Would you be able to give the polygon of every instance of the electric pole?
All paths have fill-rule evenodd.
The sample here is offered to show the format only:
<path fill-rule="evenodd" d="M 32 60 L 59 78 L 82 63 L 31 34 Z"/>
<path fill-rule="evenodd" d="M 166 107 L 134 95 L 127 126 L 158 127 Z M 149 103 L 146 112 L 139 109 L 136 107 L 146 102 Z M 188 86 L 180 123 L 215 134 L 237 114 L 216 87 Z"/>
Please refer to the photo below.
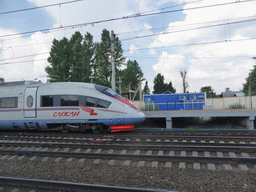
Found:
<path fill-rule="evenodd" d="M 114 32 L 112 29 L 111 34 L 111 58 L 112 72 L 112 76 L 111 80 L 112 88 L 113 91 L 116 91 L 116 87 L 115 72 L 115 67 L 114 52 L 114 46 L 115 48 L 114 38 L 115 34 L 114 36 Z"/>
<path fill-rule="evenodd" d="M 119 79 L 119 81 L 116 83 L 119 84 L 119 93 L 121 96 L 122 91 L 121 93 L 121 88 L 122 80 L 121 79 L 124 77 L 118 77 Z"/>
<path fill-rule="evenodd" d="M 142 107 L 142 88 L 141 87 L 142 81 L 146 80 L 144 77 L 143 80 L 141 76 L 139 80 L 139 84 L 140 98 L 139 96 L 140 102 L 140 107 Z"/>

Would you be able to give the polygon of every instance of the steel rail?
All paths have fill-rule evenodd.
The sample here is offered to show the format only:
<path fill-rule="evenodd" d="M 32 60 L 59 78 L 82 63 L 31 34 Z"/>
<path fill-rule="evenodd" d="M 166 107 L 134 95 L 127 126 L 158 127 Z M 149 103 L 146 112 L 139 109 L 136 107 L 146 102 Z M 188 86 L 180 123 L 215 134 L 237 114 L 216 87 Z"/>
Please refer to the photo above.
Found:
<path fill-rule="evenodd" d="M 52 147 L 65 148 L 76 148 L 89 149 L 87 148 L 96 149 L 112 149 L 119 150 L 123 149 L 130 150 L 182 150 L 193 151 L 191 150 L 200 151 L 210 151 L 214 152 L 218 151 L 247 152 L 256 152 L 256 144 L 242 144 L 238 146 L 237 145 L 229 144 L 228 146 L 224 145 L 225 146 L 214 143 L 210 143 L 212 144 L 207 146 L 203 145 L 206 143 L 190 143 L 190 145 L 157 145 L 124 145 L 110 144 L 112 145 L 106 144 L 97 144 L 65 143 L 52 143 L 38 142 L 34 143 L 28 142 L 26 143 L 22 142 L 3 142 L 5 143 L 0 143 L 0 146 L 9 146 L 16 147 L 14 146 L 23 147 L 49 147 L 54 148 Z"/>
<path fill-rule="evenodd" d="M 168 136 L 162 135 L 139 135 L 135 136 L 129 135 L 131 136 L 118 135 L 114 135 L 114 139 L 112 140 L 121 139 L 139 139 L 143 140 L 150 139 L 178 139 L 197 140 L 203 140 L 201 139 L 208 140 L 250 140 L 248 141 L 255 140 L 256 142 L 256 136 L 223 136 L 219 135 L 213 136 L 197 136 L 177 135 L 172 135 Z M 91 136 L 90 138 L 85 137 L 77 138 L 61 138 L 55 137 L 57 138 L 46 137 L 40 138 L 42 137 L 36 137 L 32 136 L 28 137 L 23 137 L 13 136 L 15 137 L 9 136 L 0 136 L 1 141 L 2 140 L 13 139 L 13 138 L 23 140 L 49 140 L 68 141 L 66 140 L 83 141 L 90 140 Z M 95 139 L 103 138 L 105 136 L 94 136 Z"/>
<path fill-rule="evenodd" d="M 244 136 L 246 135 L 240 136 L 230 136 L 224 135 L 226 136 L 220 135 L 186 135 L 157 135 L 159 134 L 153 135 L 140 135 L 141 134 L 137 135 L 120 135 L 116 135 L 116 137 L 120 139 L 121 138 L 143 138 L 147 139 L 148 138 L 165 139 L 169 139 L 174 138 L 174 139 L 181 138 L 198 139 L 232 139 L 255 139 L 256 141 L 256 135 L 254 136 Z"/>
<path fill-rule="evenodd" d="M 70 191 L 81 192 L 79 191 L 88 192 L 121 192 L 119 191 L 126 192 L 168 192 L 166 191 L 172 192 L 168 190 L 150 189 L 136 188 L 126 187 L 122 187 L 103 185 L 90 184 L 78 183 L 67 182 L 57 181 L 44 180 L 32 179 L 19 178 L 5 177 L 0 177 L 0 185 L 7 186 L 16 186 L 27 187 L 52 190 L 59 190 Z"/>
<path fill-rule="evenodd" d="M 0 154 L 5 155 L 18 155 L 22 156 L 24 155 L 31 156 L 52 157 L 56 157 L 77 158 L 102 159 L 106 159 L 111 160 L 111 159 L 120 160 L 133 160 L 142 161 L 140 160 L 149 161 L 162 161 L 166 162 L 175 161 L 183 162 L 181 161 L 190 162 L 203 162 L 201 163 L 210 162 L 215 162 L 213 163 L 221 162 L 248 163 L 256 163 L 256 157 L 224 157 L 226 156 L 219 157 L 215 157 L 193 156 L 180 156 L 158 155 L 146 155 L 124 154 L 113 154 L 97 153 L 93 153 L 71 152 L 57 152 L 41 151 L 29 150 L 25 151 L 11 150 L 0 150 Z"/>
<path fill-rule="evenodd" d="M 238 143 L 220 143 L 214 142 L 216 143 L 204 142 L 186 142 L 176 141 L 178 142 L 170 141 L 148 141 L 142 140 L 138 141 L 130 140 L 106 140 L 102 139 L 103 143 L 106 144 L 112 145 L 113 144 L 118 144 L 129 145 L 133 144 L 148 145 L 187 145 L 194 145 L 213 146 L 217 146 L 215 145 L 222 146 L 249 146 L 254 147 L 256 146 L 256 142 L 255 144 L 249 143 L 250 144 Z M 48 143 L 52 141 L 55 141 L 51 143 L 53 144 L 57 144 L 62 142 L 70 145 L 74 143 L 77 144 L 90 144 L 92 140 L 87 140 L 67 139 L 57 139 L 53 139 L 45 138 L 47 139 L 32 138 L 34 139 L 28 138 L 30 139 L 24 139 L 20 142 L 16 141 L 18 143 L 23 143 L 23 141 L 40 141 L 42 142 L 47 141 Z M 8 140 L 4 140 L 9 142 L 2 142 L 1 141 L 0 139 L 0 145 L 2 145 L 6 143 L 12 143 L 12 141 Z"/>

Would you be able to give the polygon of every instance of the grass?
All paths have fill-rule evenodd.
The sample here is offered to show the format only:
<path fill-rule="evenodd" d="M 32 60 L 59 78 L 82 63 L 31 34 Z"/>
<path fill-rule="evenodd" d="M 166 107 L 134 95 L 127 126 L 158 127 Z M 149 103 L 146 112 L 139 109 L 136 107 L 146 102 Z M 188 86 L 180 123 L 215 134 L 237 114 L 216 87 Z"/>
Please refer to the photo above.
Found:
<path fill-rule="evenodd" d="M 239 103 L 234 103 L 236 104 L 232 104 L 227 107 L 230 109 L 241 109 L 245 108 L 244 105 L 243 105 Z"/>
<path fill-rule="evenodd" d="M 159 106 L 158 106 L 155 104 L 146 104 L 145 107 L 140 108 L 140 110 L 145 111 L 159 111 Z"/>
<path fill-rule="evenodd" d="M 247 129 L 247 127 L 239 122 L 239 119 L 226 117 L 226 118 L 213 117 L 208 120 L 206 120 L 199 118 L 195 117 L 197 118 L 183 118 L 177 119 L 176 124 L 174 120 L 173 123 L 173 127 L 182 127 L 187 128 L 187 130 L 195 131 L 201 129 L 235 129 L 240 130 Z"/>

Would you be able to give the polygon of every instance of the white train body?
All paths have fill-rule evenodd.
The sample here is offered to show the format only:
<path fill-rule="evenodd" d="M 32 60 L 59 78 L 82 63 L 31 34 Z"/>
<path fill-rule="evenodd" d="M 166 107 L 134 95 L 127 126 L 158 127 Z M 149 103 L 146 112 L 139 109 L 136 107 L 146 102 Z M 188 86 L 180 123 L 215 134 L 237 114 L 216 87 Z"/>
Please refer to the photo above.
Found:
<path fill-rule="evenodd" d="M 60 83 L 44 83 L 21 81 L 23 82 L 13 82 L 0 84 L 0 128 L 34 128 L 41 129 L 58 127 L 64 130 L 73 129 L 84 130 L 88 129 L 99 130 L 107 129 L 113 131 L 111 132 L 118 131 L 133 130 L 133 124 L 143 121 L 145 119 L 145 115 L 128 100 L 123 98 L 107 87 L 85 83 L 64 82 Z"/>

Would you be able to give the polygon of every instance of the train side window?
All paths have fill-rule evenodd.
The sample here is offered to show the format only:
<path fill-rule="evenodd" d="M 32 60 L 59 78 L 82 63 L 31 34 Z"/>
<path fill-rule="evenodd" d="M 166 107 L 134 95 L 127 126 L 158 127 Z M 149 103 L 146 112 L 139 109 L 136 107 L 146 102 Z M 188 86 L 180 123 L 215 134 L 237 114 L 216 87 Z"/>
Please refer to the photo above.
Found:
<path fill-rule="evenodd" d="M 16 108 L 18 107 L 17 103 L 18 99 L 17 97 L 12 97 L 8 98 L 0 98 L 0 108 Z"/>
<path fill-rule="evenodd" d="M 110 106 L 111 102 L 104 100 L 92 97 L 85 97 L 86 103 L 85 101 L 85 106 L 90 107 L 106 108 L 108 108 Z"/>
<path fill-rule="evenodd" d="M 108 88 L 109 89 L 105 89 L 105 90 L 101 92 L 107 95 L 112 97 L 119 98 L 123 99 L 123 97 L 118 94 L 114 91 L 112 89 Z"/>
<path fill-rule="evenodd" d="M 124 98 L 111 89 L 104 86 L 98 85 L 94 85 L 95 87 L 95 89 L 104 94 L 112 97 L 119 98 L 123 99 Z"/>
<path fill-rule="evenodd" d="M 61 106 L 79 106 L 79 103 L 78 96 L 74 95 L 61 95 Z"/>
<path fill-rule="evenodd" d="M 33 96 L 29 95 L 27 98 L 27 102 L 25 103 L 27 103 L 27 107 L 31 108 L 33 105 Z"/>
<path fill-rule="evenodd" d="M 53 105 L 53 96 L 41 96 L 41 106 L 44 107 L 52 107 Z"/>
<path fill-rule="evenodd" d="M 96 98 L 90 97 L 86 97 L 86 106 L 93 107 L 95 107 L 98 99 Z"/>
<path fill-rule="evenodd" d="M 99 99 L 97 104 L 96 107 L 104 108 L 108 108 L 111 103 L 111 102 L 104 100 Z"/>

